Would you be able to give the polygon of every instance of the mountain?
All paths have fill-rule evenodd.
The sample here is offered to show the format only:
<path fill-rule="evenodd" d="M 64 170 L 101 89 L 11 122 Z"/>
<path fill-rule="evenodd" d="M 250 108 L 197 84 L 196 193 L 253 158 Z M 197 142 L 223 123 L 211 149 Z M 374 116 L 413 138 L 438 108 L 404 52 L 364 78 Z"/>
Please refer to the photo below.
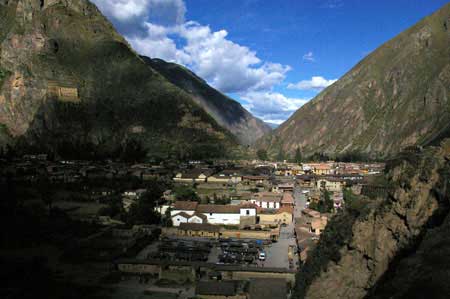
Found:
<path fill-rule="evenodd" d="M 285 122 L 272 133 L 265 136 L 257 142 L 257 147 L 267 149 L 272 154 L 282 151 L 293 154 L 298 146 L 306 156 L 322 153 L 332 156 L 348 153 L 359 153 L 376 157 L 385 157 L 390 156 L 411 145 L 426 145 L 449 134 L 450 130 L 450 3 L 378 48 L 332 85 L 327 88 L 297 111 Z"/>
<path fill-rule="evenodd" d="M 293 298 L 425 298 L 448 298 L 450 291 L 450 139 L 444 139 L 439 146 L 431 146 L 421 151 L 406 151 L 388 161 L 385 178 L 377 183 L 378 194 L 373 194 L 370 198 L 359 196 L 351 200 L 346 200 L 346 209 L 332 217 L 320 238 L 315 250 L 310 253 L 305 264 L 298 273 L 296 291 Z"/>
<path fill-rule="evenodd" d="M 237 147 L 236 138 L 227 130 L 221 126 L 185 92 L 171 83 L 136 54 L 95 6 L 86 0 L 45 0 L 37 1 L 15 0 L 0 0 L 0 143 L 13 143 L 18 151 L 41 151 L 52 152 L 63 157 L 79 158 L 144 156 L 162 158 L 172 157 L 185 158 L 201 158 L 227 155 Z"/>
<path fill-rule="evenodd" d="M 242 107 L 239 103 L 223 94 L 210 86 L 201 78 L 181 65 L 166 62 L 160 59 L 153 59 L 142 57 L 150 66 L 161 74 L 169 81 L 191 95 L 195 102 L 207 111 L 217 122 L 220 125 L 227 129 L 236 136 L 240 143 L 244 145 L 250 145 L 265 134 L 271 131 L 271 128 L 261 120 L 255 117 Z"/>

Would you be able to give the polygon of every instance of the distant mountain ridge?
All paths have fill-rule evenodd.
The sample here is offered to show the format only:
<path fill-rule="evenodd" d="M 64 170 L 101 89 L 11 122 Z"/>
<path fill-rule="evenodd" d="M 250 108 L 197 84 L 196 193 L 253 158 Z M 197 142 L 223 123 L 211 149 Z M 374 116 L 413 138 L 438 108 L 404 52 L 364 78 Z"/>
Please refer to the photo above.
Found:
<path fill-rule="evenodd" d="M 374 157 L 389 157 L 409 146 L 435 143 L 450 134 L 450 2 L 433 14 L 427 17 L 375 50 L 335 83 L 324 90 L 317 96 L 294 113 L 290 118 L 271 133 L 265 136 L 257 142 L 257 147 L 267 149 L 272 155 L 280 151 L 291 154 L 299 147 L 306 156 L 318 153 L 334 156 L 355 152 Z"/>
<path fill-rule="evenodd" d="M 199 77 L 193 72 L 182 66 L 174 63 L 170 63 L 160 59 L 151 59 L 147 57 L 142 57 L 151 67 L 159 72 L 169 81 L 191 95 L 195 102 L 205 109 L 220 125 L 227 129 L 236 136 L 240 143 L 244 145 L 250 145 L 265 134 L 271 131 L 271 128 L 265 123 L 251 114 L 237 102 L 208 85 L 206 81 Z"/>
<path fill-rule="evenodd" d="M 237 139 L 204 110 L 191 95 L 171 83 L 136 54 L 95 6 L 87 0 L 47 0 L 37 1 L 15 0 L 0 0 L 0 145 L 13 144 L 21 151 L 46 151 L 65 157 L 79 158 L 143 156 L 165 158 L 171 157 L 184 158 L 204 158 L 230 155 L 237 147 Z"/>

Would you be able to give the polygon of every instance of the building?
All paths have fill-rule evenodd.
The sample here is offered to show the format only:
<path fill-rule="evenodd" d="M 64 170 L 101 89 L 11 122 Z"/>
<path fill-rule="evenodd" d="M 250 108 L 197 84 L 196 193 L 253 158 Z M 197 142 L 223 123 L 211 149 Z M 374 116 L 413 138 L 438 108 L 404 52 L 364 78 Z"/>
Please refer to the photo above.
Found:
<path fill-rule="evenodd" d="M 207 217 L 207 222 L 212 224 L 227 225 L 240 225 L 242 221 L 240 220 L 246 220 L 246 222 L 256 222 L 256 213 L 257 215 L 256 207 L 248 205 L 244 206 L 220 205 L 214 205 L 207 204 L 203 205 L 199 205 L 196 211 L 197 213 L 201 213 Z"/>
<path fill-rule="evenodd" d="M 247 185 L 263 185 L 268 183 L 270 177 L 262 175 L 257 175 L 259 176 L 243 176 L 242 178 L 242 182 Z"/>
<path fill-rule="evenodd" d="M 204 214 L 195 213 L 191 215 L 184 212 L 180 212 L 180 213 L 175 214 L 171 217 L 172 219 L 173 226 L 179 226 L 182 224 L 188 223 L 203 224 L 207 223 L 207 218 Z"/>
<path fill-rule="evenodd" d="M 198 205 L 198 202 L 190 201 L 177 201 L 173 204 L 171 212 L 171 216 L 175 215 L 181 212 L 183 212 L 187 214 L 192 215 L 194 214 L 196 209 Z"/>
<path fill-rule="evenodd" d="M 294 205 L 294 198 L 292 194 L 293 193 L 288 192 L 284 192 L 281 201 L 281 207 L 286 207 L 284 206 L 293 207 Z"/>
<path fill-rule="evenodd" d="M 195 237 L 210 238 L 218 239 L 220 236 L 220 227 L 218 226 L 205 223 L 181 223 L 178 229 L 178 235 L 181 236 Z"/>
<path fill-rule="evenodd" d="M 250 225 L 256 223 L 257 207 L 251 204 L 237 205 L 228 205 L 200 204 L 196 202 L 184 201 L 178 201 L 174 203 L 171 213 L 172 222 L 174 226 L 178 226 L 183 223 L 205 223 L 223 225 L 244 225 L 242 224 Z"/>
<path fill-rule="evenodd" d="M 294 188 L 294 184 L 292 183 L 283 183 L 285 184 L 280 184 L 276 186 L 276 189 L 280 192 L 293 192 Z"/>
<path fill-rule="evenodd" d="M 270 192 L 259 192 L 254 194 L 253 194 L 250 200 L 250 202 L 256 205 L 261 208 L 270 209 L 279 209 L 281 205 L 282 194 Z"/>
<path fill-rule="evenodd" d="M 315 176 L 313 175 L 299 175 L 296 177 L 297 181 L 297 182 L 301 188 L 313 188 L 315 185 Z"/>
<path fill-rule="evenodd" d="M 337 178 L 332 178 L 326 177 L 328 178 L 318 178 L 316 182 L 316 186 L 319 190 L 324 188 L 329 191 L 334 192 L 342 192 L 343 188 L 345 185 L 345 181 L 341 179 Z"/>
<path fill-rule="evenodd" d="M 270 209 L 262 209 L 258 215 L 260 224 L 265 224 L 269 225 L 274 224 L 278 225 L 281 224 L 291 224 L 293 220 L 293 208 L 291 207 L 280 207 L 282 208 L 276 210 Z"/>
<path fill-rule="evenodd" d="M 304 171 L 307 172 L 311 172 L 317 175 L 329 175 L 333 173 L 333 169 L 331 164 L 327 163 L 311 163 L 307 164 L 304 164 L 303 167 Z"/>
<path fill-rule="evenodd" d="M 181 172 L 177 173 L 175 177 L 173 178 L 174 182 L 183 183 L 202 183 L 206 182 L 207 178 L 214 172 L 210 169 L 207 169 L 195 168 L 185 172 Z"/>
<path fill-rule="evenodd" d="M 220 174 L 211 176 L 207 178 L 207 182 L 209 183 L 228 184 L 236 184 L 242 181 L 242 176 L 237 175 L 227 174 L 222 173 Z"/>
<path fill-rule="evenodd" d="M 311 223 L 310 232 L 316 234 L 316 235 L 320 235 L 326 227 L 328 219 L 326 216 L 322 215 L 318 218 L 315 218 L 311 219 Z"/>

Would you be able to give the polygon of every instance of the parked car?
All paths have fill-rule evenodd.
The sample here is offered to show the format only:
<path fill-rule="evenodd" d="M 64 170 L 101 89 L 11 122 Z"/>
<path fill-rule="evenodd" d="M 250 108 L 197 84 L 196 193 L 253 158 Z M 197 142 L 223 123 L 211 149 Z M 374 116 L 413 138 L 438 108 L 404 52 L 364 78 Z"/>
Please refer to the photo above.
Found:
<path fill-rule="evenodd" d="M 260 252 L 258 257 L 260 261 L 264 261 L 266 259 L 266 255 L 265 252 Z"/>

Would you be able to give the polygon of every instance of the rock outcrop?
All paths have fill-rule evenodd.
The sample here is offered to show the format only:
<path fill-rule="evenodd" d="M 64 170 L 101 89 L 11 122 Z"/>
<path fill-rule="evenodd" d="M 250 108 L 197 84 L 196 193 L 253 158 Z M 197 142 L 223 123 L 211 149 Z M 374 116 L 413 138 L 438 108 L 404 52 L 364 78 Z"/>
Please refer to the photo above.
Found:
<path fill-rule="evenodd" d="M 359 153 L 375 157 L 389 157 L 409 146 L 419 144 L 425 145 L 442 136 L 449 136 L 450 128 L 450 3 L 439 10 L 389 41 L 370 54 L 340 79 L 302 107 L 272 133 L 262 138 L 257 144 L 259 148 L 268 149 L 270 154 L 277 154 L 281 149 L 286 153 L 293 154 L 298 147 L 307 156 L 317 153 L 323 153 L 329 156 L 342 155 L 346 153 Z"/>
<path fill-rule="evenodd" d="M 425 298 L 420 296 L 432 291 L 433 287 L 441 285 L 448 289 L 450 269 L 439 266 L 439 259 L 448 264 L 449 258 L 443 255 L 450 252 L 450 238 L 448 234 L 450 217 L 450 140 L 446 139 L 439 147 L 430 147 L 421 152 L 408 152 L 389 162 L 386 180 L 391 185 L 388 197 L 369 200 L 357 211 L 351 209 L 336 216 L 328 225 L 317 247 L 303 269 L 298 273 L 298 298 L 363 298 L 367 296 L 377 298 L 407 298 L 411 295 L 416 298 Z M 433 283 L 419 293 L 413 280 L 420 281 L 421 277 Z M 426 275 L 422 276 L 420 269 L 426 269 Z M 434 273 L 433 267 L 436 267 L 436 277 Z M 433 254 L 427 249 L 434 249 Z M 421 283 L 422 288 L 427 283 Z"/>

